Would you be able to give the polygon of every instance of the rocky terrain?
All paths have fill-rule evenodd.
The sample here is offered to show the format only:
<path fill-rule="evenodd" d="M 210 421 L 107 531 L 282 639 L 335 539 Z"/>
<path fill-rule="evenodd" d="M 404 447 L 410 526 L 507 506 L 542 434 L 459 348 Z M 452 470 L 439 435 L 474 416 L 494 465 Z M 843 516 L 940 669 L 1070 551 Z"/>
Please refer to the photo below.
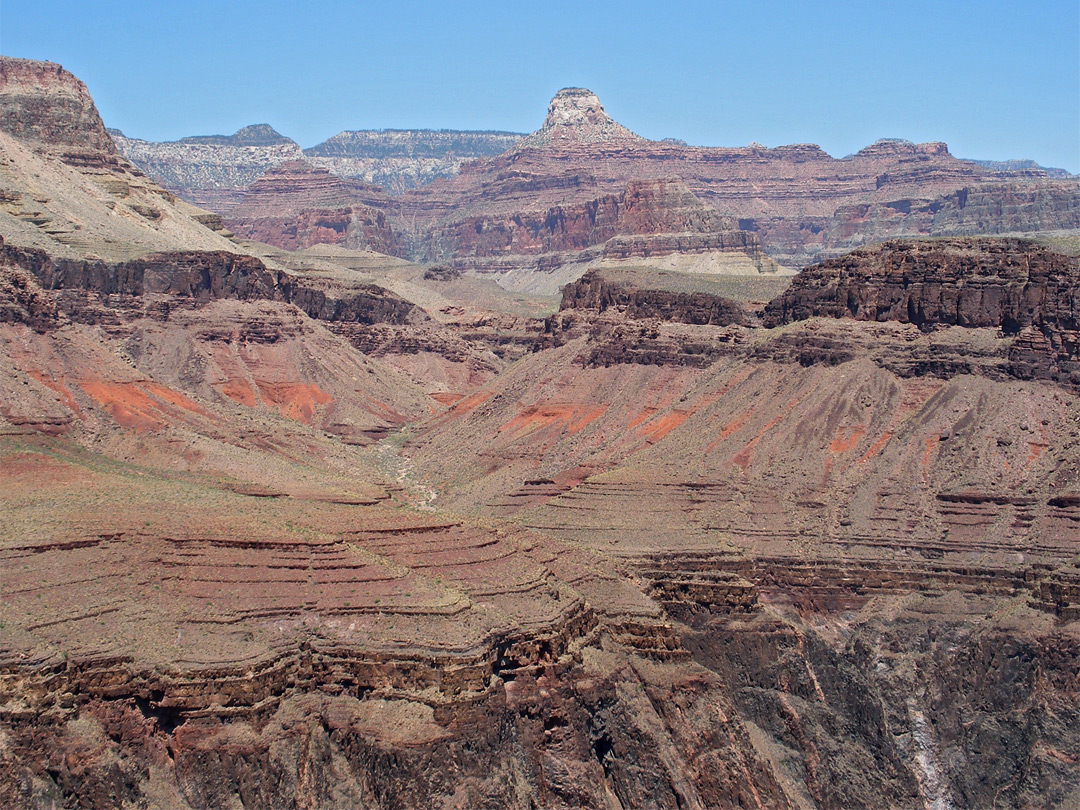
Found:
<path fill-rule="evenodd" d="M 827 260 L 793 277 L 775 272 L 756 233 L 738 228 L 688 179 L 586 176 L 581 170 L 489 173 L 481 163 L 387 204 L 382 192 L 300 162 L 264 176 L 231 225 L 163 190 L 113 150 L 83 85 L 58 66 L 1 58 L 0 121 L 0 805 L 15 808 L 632 808 L 1073 808 L 1080 800 L 1080 263 L 1071 242 L 965 236 L 896 240 Z M 617 128 L 587 90 L 557 96 L 538 142 L 486 164 L 531 165 L 593 150 L 669 149 Z M 534 263 L 522 272 L 569 280 L 560 297 L 508 290 L 458 264 L 463 257 Z M 904 152 L 910 172 L 942 178 L 959 169 L 941 149 L 888 143 L 857 160 L 886 162 Z M 445 262 L 425 266 L 365 249 L 393 235 L 406 252 L 448 245 Z M 393 225 L 408 205 L 438 225 L 438 242 Z M 323 238 L 311 211 L 343 216 L 345 239 Z M 260 128 L 227 148 L 262 149 L 276 137 Z M 388 230 L 363 211 L 389 205 Z"/>
<path fill-rule="evenodd" d="M 341 244 L 351 248 L 372 250 L 385 254 L 400 255 L 403 249 L 399 234 L 392 229 L 387 213 L 388 199 L 379 187 L 356 181 L 346 181 L 324 169 L 302 161 L 289 161 L 271 168 L 245 191 L 239 203 L 229 211 L 225 224 L 239 236 L 290 250 L 305 248 L 318 244 Z"/>
<path fill-rule="evenodd" d="M 265 125 L 247 128 L 230 137 L 210 136 L 157 145 L 115 137 L 124 154 L 178 195 L 234 219 L 265 220 L 283 206 L 295 208 L 304 195 L 270 168 L 302 158 L 342 179 L 378 184 L 394 196 L 370 201 L 379 214 L 364 210 L 360 227 L 371 246 L 416 260 L 451 262 L 467 272 L 493 272 L 505 286 L 553 293 L 585 271 L 582 265 L 544 278 L 566 265 L 581 265 L 597 257 L 568 255 L 604 241 L 598 235 L 605 225 L 591 221 L 635 184 L 655 182 L 680 191 L 652 201 L 672 208 L 666 218 L 677 220 L 689 197 L 713 216 L 730 217 L 731 227 L 751 232 L 759 240 L 753 249 L 786 267 L 798 268 L 889 237 L 1066 232 L 1080 228 L 1080 181 L 1059 171 L 1045 169 L 1030 161 L 973 161 L 954 158 L 943 143 L 918 144 L 886 138 L 842 159 L 832 158 L 812 143 L 768 148 L 755 144 L 738 148 L 692 147 L 676 140 L 648 141 L 611 119 L 593 92 L 569 87 L 554 95 L 542 126 L 531 134 L 396 130 L 344 132 L 304 152 Z M 246 235 L 288 248 L 325 242 L 359 246 L 364 239 L 344 237 L 351 214 L 338 212 L 330 220 L 316 207 L 280 233 L 280 226 L 245 226 Z M 657 227 L 630 220 L 606 224 L 608 235 L 657 235 Z M 371 233 L 391 229 L 393 238 Z"/>
<path fill-rule="evenodd" d="M 295 142 L 279 134 L 267 125 L 254 125 L 240 130 L 232 136 L 197 136 L 161 143 L 130 138 L 117 130 L 110 131 L 111 138 L 125 157 L 169 191 L 198 206 L 220 213 L 225 213 L 240 200 L 243 190 L 260 178 L 265 171 L 281 163 L 303 159 L 303 152 Z"/>
<path fill-rule="evenodd" d="M 240 201 L 246 189 L 271 169 L 283 163 L 302 160 L 329 171 L 340 178 L 353 179 L 385 188 L 394 195 L 441 177 L 454 176 L 465 161 L 498 154 L 511 147 L 521 136 L 515 133 L 441 130 L 387 130 L 345 131 L 305 151 L 265 123 L 246 127 L 230 136 L 189 136 L 174 142 L 154 142 L 127 137 L 117 129 L 108 132 L 122 154 L 167 189 L 194 204 L 226 215 Z"/>
<path fill-rule="evenodd" d="M 305 157 L 313 163 L 345 178 L 355 178 L 384 187 L 390 194 L 397 194 L 426 184 L 438 178 L 455 176 L 465 162 L 478 158 L 501 154 L 519 141 L 522 134 L 496 131 L 416 130 L 360 130 L 342 132 L 315 146 L 304 150 Z"/>
<path fill-rule="evenodd" d="M 1037 167 L 988 167 L 952 157 L 944 143 L 915 144 L 895 139 L 879 141 L 851 156 L 836 160 L 809 143 L 768 149 L 757 144 L 740 148 L 689 147 L 679 142 L 643 140 L 608 117 L 596 96 L 584 89 L 567 89 L 556 94 L 543 125 L 504 154 L 465 164 L 458 175 L 408 192 L 397 201 L 404 227 L 412 232 L 413 258 L 446 260 L 451 255 L 467 270 L 482 267 L 502 273 L 519 261 L 510 233 L 533 220 L 581 206 L 596 207 L 605 196 L 622 194 L 629 184 L 653 181 L 684 188 L 703 207 L 730 218 L 737 227 L 758 236 L 761 252 L 789 267 L 798 267 L 894 235 L 959 235 L 1070 231 L 1080 227 L 1080 182 L 1075 178 L 1053 179 Z M 484 245 L 484 237 L 502 240 L 503 255 Z M 567 259 L 557 258 L 532 268 L 543 273 Z M 626 224 L 621 235 L 656 233 Z M 477 247 L 488 254 L 488 260 L 476 263 Z"/>

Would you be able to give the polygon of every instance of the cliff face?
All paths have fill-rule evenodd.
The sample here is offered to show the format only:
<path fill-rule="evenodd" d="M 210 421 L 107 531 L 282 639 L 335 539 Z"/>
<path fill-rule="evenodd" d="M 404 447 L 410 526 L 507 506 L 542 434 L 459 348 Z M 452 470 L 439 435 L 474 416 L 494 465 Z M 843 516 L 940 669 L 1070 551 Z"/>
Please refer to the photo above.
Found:
<path fill-rule="evenodd" d="M 556 93 L 549 106 L 546 118 L 541 128 L 520 140 L 512 151 L 518 151 L 564 144 L 628 143 L 643 142 L 644 140 L 610 118 L 595 94 L 585 88 L 564 88 Z"/>
<path fill-rule="evenodd" d="M 40 148 L 69 155 L 71 160 L 80 153 L 88 151 L 113 155 L 116 150 L 83 83 L 57 64 L 0 56 L 0 130 Z"/>
<path fill-rule="evenodd" d="M 317 244 L 341 244 L 351 248 L 368 249 L 399 256 L 402 250 L 399 236 L 391 229 L 389 212 L 390 201 L 380 188 L 357 181 L 345 181 L 323 168 L 315 167 L 303 161 L 289 161 L 270 169 L 246 190 L 239 204 L 230 211 L 224 223 L 239 236 L 290 250 L 302 249 Z"/>
<path fill-rule="evenodd" d="M 371 130 L 365 131 L 346 131 L 304 151 L 305 157 L 312 163 L 326 168 L 342 177 L 355 178 L 384 187 L 390 193 L 397 194 L 426 184 L 438 178 L 455 176 L 464 163 L 473 159 L 501 154 L 518 142 L 522 135 L 509 132 L 482 132 L 443 130 Z"/>
<path fill-rule="evenodd" d="M 329 215 L 324 207 L 287 226 L 271 225 L 244 233 L 279 245 L 302 246 L 323 242 L 366 244 L 427 261 L 497 259 L 490 268 L 501 271 L 523 263 L 506 257 L 562 252 L 600 243 L 604 225 L 585 222 L 590 216 L 574 211 L 640 182 L 678 183 L 713 211 L 737 219 L 740 228 L 756 232 L 767 255 L 787 266 L 798 267 L 883 238 L 907 235 L 965 235 L 1076 228 L 1080 214 L 1080 180 L 1048 180 L 1047 171 L 1028 163 L 986 164 L 954 158 L 942 142 L 918 144 L 892 139 L 879 141 L 848 157 L 836 160 L 811 143 L 777 147 L 708 148 L 645 140 L 611 119 L 593 92 L 570 87 L 554 95 L 542 126 L 532 134 L 412 131 L 344 132 L 302 153 L 307 161 L 340 176 L 379 184 L 400 198 L 372 202 L 382 215 L 363 211 L 362 236 L 351 242 L 344 236 L 348 215 Z M 183 139 L 174 145 L 118 140 L 125 154 L 172 190 L 224 214 L 238 204 L 244 189 L 274 165 L 302 157 L 293 143 L 271 131 L 250 128 L 254 134 Z M 249 194 L 245 219 L 263 219 L 278 205 L 262 187 Z M 617 233 L 658 233 L 631 223 Z M 391 227 L 404 241 L 388 242 L 383 226 Z M 669 230 L 698 232 L 696 226 Z"/>
<path fill-rule="evenodd" d="M 512 255 L 528 255 L 580 250 L 603 243 L 620 234 L 712 233 L 735 230 L 735 222 L 702 205 L 680 181 L 631 181 L 620 193 L 605 195 L 581 203 L 556 206 L 541 211 L 519 210 L 504 214 L 477 213 L 433 228 L 423 236 L 426 246 L 422 252 L 434 259 Z M 527 178 L 519 178 L 518 182 L 504 187 L 507 194 L 528 195 L 531 184 Z"/>
<path fill-rule="evenodd" d="M 520 139 L 517 133 L 411 130 L 346 131 L 304 151 L 296 143 L 264 124 L 246 127 L 231 136 L 189 136 L 174 142 L 151 142 L 127 137 L 117 130 L 111 131 L 112 138 L 125 157 L 178 196 L 223 215 L 239 202 L 246 189 L 271 168 L 290 161 L 304 160 L 342 177 L 380 186 L 395 194 L 456 173 L 465 161 L 500 154 Z"/>
<path fill-rule="evenodd" d="M 632 320 L 654 318 L 665 321 L 690 324 L 717 325 L 743 324 L 747 322 L 747 312 L 739 303 L 711 290 L 693 290 L 697 279 L 671 274 L 593 269 L 576 281 L 563 287 L 560 311 L 583 310 L 602 313 L 610 309 L 624 314 Z M 684 285 L 692 289 L 679 289 Z"/>
<path fill-rule="evenodd" d="M 201 303 L 224 299 L 244 301 L 268 300 L 294 304 L 312 318 L 325 321 L 368 324 L 381 323 L 403 323 L 414 311 L 414 306 L 392 293 L 374 285 L 353 285 L 348 289 L 320 289 L 306 281 L 266 267 L 258 258 L 222 252 L 189 252 L 165 253 L 116 264 L 90 260 L 53 259 L 42 251 L 5 245 L 0 237 L 0 264 L 31 275 L 41 291 L 53 291 L 56 305 L 72 319 L 93 324 L 102 314 L 102 306 L 115 299 L 132 303 L 147 296 L 166 296 Z M 10 319 L 23 322 L 36 313 L 44 317 L 50 309 L 37 303 L 33 288 L 18 280 L 23 277 L 18 272 L 10 276 L 22 316 Z"/>
<path fill-rule="evenodd" d="M 1080 182 L 1075 179 L 1050 179 L 1032 178 L 1002 182 L 983 182 L 931 199 L 898 199 L 887 202 L 842 205 L 829 217 L 742 219 L 739 225 L 755 232 L 769 248 L 770 255 L 788 266 L 802 266 L 870 243 L 903 236 L 962 236 L 1080 229 Z"/>
<path fill-rule="evenodd" d="M 924 328 L 948 325 L 997 328 L 1007 335 L 1023 335 L 1017 352 L 1042 356 L 1039 360 L 1028 357 L 1021 367 L 1031 364 L 1031 374 L 1080 383 L 1080 273 L 1077 258 L 1064 256 L 1024 240 L 987 238 L 889 242 L 879 247 L 860 250 L 804 270 L 794 279 L 791 288 L 765 308 L 765 324 L 775 325 L 818 316 L 911 323 Z"/>
<path fill-rule="evenodd" d="M 297 144 L 271 130 L 265 131 L 260 127 L 247 127 L 230 136 L 211 136 L 184 138 L 178 141 L 161 143 L 129 138 L 114 129 L 111 134 L 116 146 L 124 156 L 165 188 L 192 203 L 220 214 L 226 213 L 239 202 L 245 189 L 260 178 L 269 168 L 288 161 L 303 159 L 303 153 Z"/>
<path fill-rule="evenodd" d="M 465 239 L 465 231 L 493 226 L 491 255 L 497 255 L 501 235 L 513 230 L 506 220 L 527 219 L 535 213 L 585 204 L 599 194 L 617 194 L 628 182 L 677 181 L 709 208 L 737 219 L 741 228 L 756 231 L 767 254 L 795 267 L 820 256 L 895 233 L 979 233 L 1073 227 L 1080 186 L 1050 187 L 1043 171 L 1033 168 L 998 170 L 954 158 L 943 143 L 914 144 L 896 140 L 880 141 L 847 158 L 834 159 L 810 143 L 767 149 L 757 145 L 733 149 L 697 147 L 644 140 L 612 121 L 594 94 L 574 88 L 555 95 L 543 126 L 505 154 L 464 165 L 459 176 L 404 194 L 399 202 L 402 216 L 416 231 L 435 235 L 428 241 L 449 254 L 460 241 L 465 255 L 471 255 L 476 239 Z"/>

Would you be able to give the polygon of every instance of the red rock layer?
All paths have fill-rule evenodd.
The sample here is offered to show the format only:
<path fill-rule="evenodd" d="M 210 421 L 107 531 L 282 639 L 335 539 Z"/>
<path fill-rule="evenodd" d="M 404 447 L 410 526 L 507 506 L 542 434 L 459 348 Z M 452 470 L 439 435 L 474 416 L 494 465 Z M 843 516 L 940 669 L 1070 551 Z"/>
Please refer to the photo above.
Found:
<path fill-rule="evenodd" d="M 226 223 L 237 235 L 290 250 L 300 249 L 323 243 L 338 244 L 395 255 L 402 253 L 401 240 L 391 227 L 387 213 L 392 204 L 379 188 L 357 181 L 346 181 L 325 169 L 312 166 L 302 161 L 290 161 L 270 169 L 245 192 L 242 201 L 230 211 Z"/>
<path fill-rule="evenodd" d="M 504 213 L 495 213 L 499 206 L 493 205 L 493 210 L 456 218 L 444 225 L 436 225 L 424 237 L 423 253 L 433 258 L 533 255 L 566 251 L 578 251 L 601 244 L 618 235 L 632 234 L 694 233 L 714 235 L 735 230 L 735 222 L 702 204 L 679 180 L 630 181 L 619 193 L 606 194 L 584 201 L 536 209 L 530 207 L 561 182 L 533 188 L 529 178 L 506 178 L 504 191 L 517 197 L 522 209 Z M 576 194 L 577 178 L 565 178 L 567 191 Z M 736 240 L 728 236 L 729 244 Z"/>

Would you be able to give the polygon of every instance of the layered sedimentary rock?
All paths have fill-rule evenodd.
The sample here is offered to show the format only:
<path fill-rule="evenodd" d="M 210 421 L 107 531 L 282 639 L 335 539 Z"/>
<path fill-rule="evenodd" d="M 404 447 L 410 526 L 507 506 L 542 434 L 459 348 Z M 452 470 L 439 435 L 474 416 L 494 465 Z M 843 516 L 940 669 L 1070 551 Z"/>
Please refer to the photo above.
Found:
<path fill-rule="evenodd" d="M 369 130 L 365 131 L 346 131 L 304 151 L 306 159 L 343 177 L 360 179 L 383 187 L 394 195 L 427 184 L 436 178 L 455 176 L 463 163 L 473 159 L 501 154 L 518 142 L 522 136 L 517 133 L 493 131 L 417 130 Z"/>
<path fill-rule="evenodd" d="M 244 190 L 271 168 L 289 161 L 304 160 L 343 177 L 377 185 L 395 194 L 456 173 L 465 161 L 501 154 L 521 138 L 517 133 L 440 130 L 402 130 L 346 131 L 306 150 L 265 124 L 247 126 L 231 136 L 189 136 L 174 142 L 156 142 L 127 137 L 117 129 L 109 132 L 122 154 L 169 190 L 193 203 L 224 215 L 241 200 Z"/>
<path fill-rule="evenodd" d="M 556 93 L 549 106 L 546 118 L 540 129 L 525 137 L 515 144 L 513 151 L 569 144 L 588 144 L 618 142 L 634 143 L 644 140 L 613 120 L 606 112 L 596 95 L 584 88 L 564 88 Z"/>
<path fill-rule="evenodd" d="M 1080 228 L 1080 182 L 1074 178 L 1052 179 L 1034 178 L 1004 182 L 984 182 L 968 186 L 941 196 L 928 199 L 900 199 L 882 203 L 866 203 L 840 206 L 831 216 L 802 218 L 778 217 L 740 220 L 740 225 L 755 232 L 768 245 L 770 255 L 788 266 L 802 266 L 870 243 L 903 236 L 991 235 L 1004 233 L 1074 231 Z"/>
<path fill-rule="evenodd" d="M 1066 386 L 1010 380 L 1004 371 L 1010 339 L 996 328 L 947 326 L 928 334 L 909 324 L 817 319 L 761 333 L 733 332 L 727 352 L 702 365 L 642 353 L 629 324 L 604 326 L 597 317 L 561 346 L 544 350 L 503 375 L 419 437 L 410 454 L 446 487 L 457 508 L 500 511 L 518 523 L 587 547 L 613 551 L 635 569 L 670 615 L 689 625 L 683 640 L 697 660 L 735 684 L 740 707 L 764 733 L 778 769 L 794 755 L 808 807 L 902 807 L 945 802 L 972 807 L 1006 796 L 1015 806 L 1068 806 L 1080 783 L 1074 760 L 1077 681 L 1066 673 L 1044 681 L 1036 672 L 1053 660 L 1075 665 L 1079 651 L 1069 593 L 1080 515 L 1071 505 L 1077 459 L 1076 399 Z M 654 345 L 677 334 L 672 323 L 653 324 Z M 441 458 L 461 463 L 464 452 L 474 473 L 464 479 Z M 1028 734 L 1030 716 L 1049 733 Z M 602 348 L 609 362 L 590 362 Z"/>
<path fill-rule="evenodd" d="M 444 259 L 452 254 L 471 256 L 485 235 L 510 251 L 509 232 L 545 213 L 590 204 L 599 194 L 618 194 L 627 183 L 654 180 L 668 183 L 677 180 L 709 208 L 736 218 L 741 229 L 757 231 L 766 252 L 791 266 L 894 233 L 978 233 L 1069 228 L 1076 217 L 1080 185 L 1067 179 L 1057 188 L 1037 169 L 996 170 L 954 158 L 943 143 L 914 144 L 898 140 L 882 140 L 847 158 L 834 159 L 815 146 L 804 144 L 767 149 L 758 145 L 734 149 L 691 147 L 673 142 L 647 141 L 612 121 L 592 92 L 573 88 L 555 95 L 543 126 L 505 154 L 467 164 L 458 176 L 405 194 L 399 203 L 403 218 L 423 247 L 415 255 Z M 465 238 L 471 227 L 478 237 Z"/>
<path fill-rule="evenodd" d="M 560 310 L 590 310 L 600 313 L 613 309 L 632 319 L 652 318 L 679 323 L 724 325 L 745 323 L 748 315 L 739 303 L 724 296 L 705 279 L 683 274 L 605 270 L 590 270 L 579 280 L 563 288 Z"/>
<path fill-rule="evenodd" d="M 639 265 L 671 239 L 687 250 L 753 246 L 732 232 L 622 235 L 587 250 L 619 250 L 565 292 L 563 308 L 542 324 L 543 302 L 444 267 L 435 271 L 335 245 L 292 253 L 227 241 L 123 165 L 77 169 L 4 133 L 6 191 L 42 207 L 0 213 L 0 622 L 0 804 L 9 807 L 671 808 L 1074 808 L 1080 795 L 1080 574 L 1080 404 L 1057 351 L 1075 352 L 1076 262 L 1020 240 L 900 242 L 810 270 L 793 281 L 773 273 L 689 275 Z M 486 339 L 487 369 L 436 367 L 431 345 L 469 346 L 468 331 Z M 412 377 L 356 349 L 396 341 L 398 359 L 415 347 Z M 1056 364 L 1057 379 L 1020 364 Z M 87 227 L 59 232 L 60 214 Z M 584 127 L 597 112 L 582 96 Z"/>
<path fill-rule="evenodd" d="M 1075 257 L 1064 256 L 1025 240 L 988 238 L 889 242 L 879 247 L 860 250 L 802 271 L 785 293 L 765 309 L 765 323 L 774 325 L 816 316 L 845 317 L 875 321 L 893 320 L 928 328 L 940 325 L 996 328 L 1008 335 L 1021 335 L 1014 346 L 1019 370 L 1077 384 L 1080 358 L 1080 265 Z"/>
<path fill-rule="evenodd" d="M 721 242 L 726 238 L 728 248 L 748 247 L 757 241 L 753 236 L 718 235 L 737 229 L 734 220 L 702 205 L 680 181 L 631 181 L 618 193 L 605 195 L 579 203 L 532 210 L 513 210 L 506 213 L 482 212 L 452 220 L 449 224 L 434 227 L 423 236 L 424 244 L 420 251 L 434 259 L 499 257 L 505 255 L 531 255 L 578 251 L 601 244 L 620 234 L 655 234 L 692 233 L 713 234 L 716 241 Z M 530 192 L 529 179 L 510 176 L 504 179 L 503 193 L 523 198 L 524 205 Z"/>
<path fill-rule="evenodd" d="M 768 149 L 757 144 L 739 148 L 692 147 L 678 141 L 646 141 L 611 119 L 593 92 L 570 87 L 555 94 L 541 128 L 531 134 L 406 131 L 344 132 L 303 153 L 307 160 L 343 178 L 359 178 L 402 194 L 400 201 L 373 201 L 381 215 L 364 212 L 362 228 L 373 248 L 387 242 L 379 233 L 389 227 L 397 236 L 391 247 L 415 259 L 442 262 L 455 257 L 477 266 L 476 257 L 490 257 L 489 268 L 506 273 L 522 263 L 505 257 L 531 255 L 543 241 L 558 242 L 558 225 L 550 227 L 546 216 L 596 203 L 638 181 L 678 181 L 711 209 L 738 220 L 739 228 L 756 232 L 766 253 L 787 267 L 798 267 L 883 238 L 906 235 L 959 235 L 1075 229 L 1080 215 L 1080 183 L 1073 178 L 1048 179 L 1047 171 L 1029 162 L 983 163 L 953 158 L 944 143 L 915 144 L 897 139 L 883 139 L 848 157 L 836 160 L 811 143 Z M 223 213 L 238 203 L 243 187 L 273 165 L 302 156 L 295 150 L 285 155 L 278 134 L 258 132 L 251 145 L 235 145 L 237 136 L 186 139 L 171 146 L 117 140 L 125 153 L 176 192 Z M 270 227 L 260 234 L 281 244 L 341 243 L 345 217 L 311 212 L 296 223 L 298 235 Z M 264 193 L 249 198 L 245 218 L 269 217 L 276 203 Z M 532 268 L 548 271 L 566 261 L 554 257 Z M 152 165 L 157 148 L 172 150 L 160 165 Z M 226 178 L 228 164 L 248 173 Z M 220 150 L 219 157 L 197 156 L 197 150 Z M 221 191 L 218 200 L 203 192 L 212 186 Z M 255 210 L 255 202 L 267 205 L 267 214 Z M 554 245 L 544 252 L 567 250 Z"/>
<path fill-rule="evenodd" d="M 43 290 L 55 291 L 56 299 L 74 317 L 92 322 L 98 315 L 96 311 L 82 312 L 89 293 L 107 305 L 156 295 L 186 299 L 199 303 L 220 299 L 247 300 L 275 300 L 294 304 L 313 318 L 329 321 L 402 323 L 416 308 L 399 297 L 376 285 L 358 285 L 346 292 L 321 289 L 302 280 L 268 268 L 257 258 L 229 253 L 182 252 L 157 254 L 119 264 L 108 264 L 100 261 L 54 260 L 42 251 L 9 246 L 0 241 L 0 261 L 3 265 L 31 273 Z"/>
<path fill-rule="evenodd" d="M 112 156 L 117 151 L 108 134 L 84 84 L 77 78 L 57 64 L 2 56 L 0 60 L 0 129 L 32 145 L 63 152 L 71 160 L 77 160 L 81 152 L 96 152 Z"/>
<path fill-rule="evenodd" d="M 367 249 L 398 256 L 402 250 L 400 237 L 392 230 L 386 209 L 390 202 L 378 187 L 355 181 L 345 181 L 326 170 L 301 161 L 289 161 L 272 168 L 246 189 L 239 204 L 231 209 L 224 222 L 236 235 L 290 250 L 302 249 L 317 244 L 341 244 L 351 248 Z"/>
<path fill-rule="evenodd" d="M 192 136 L 173 142 L 153 142 L 127 137 L 116 129 L 111 132 L 112 139 L 121 153 L 165 188 L 194 204 L 223 215 L 239 202 L 245 189 L 260 178 L 267 170 L 281 163 L 303 159 L 303 152 L 297 144 L 264 124 L 246 127 L 231 136 Z"/>

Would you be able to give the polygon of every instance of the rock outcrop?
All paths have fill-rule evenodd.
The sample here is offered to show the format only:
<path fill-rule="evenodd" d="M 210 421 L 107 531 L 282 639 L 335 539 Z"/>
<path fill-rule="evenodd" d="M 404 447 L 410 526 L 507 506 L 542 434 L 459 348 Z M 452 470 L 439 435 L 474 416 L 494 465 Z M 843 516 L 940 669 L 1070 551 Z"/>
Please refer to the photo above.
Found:
<path fill-rule="evenodd" d="M 472 216 L 456 217 L 448 223 L 435 226 L 424 235 L 422 253 L 432 260 L 492 257 L 511 255 L 525 256 L 578 251 L 602 244 L 619 235 L 689 233 L 712 234 L 717 242 L 727 238 L 730 247 L 739 241 L 729 233 L 720 237 L 717 233 L 735 231 L 735 221 L 705 206 L 679 181 L 631 181 L 618 193 L 604 195 L 583 202 L 533 210 L 514 210 L 503 214 L 482 212 Z M 527 199 L 532 182 L 530 178 L 510 175 L 502 179 L 502 193 Z"/>
<path fill-rule="evenodd" d="M 564 88 L 556 93 L 549 105 L 547 115 L 540 129 L 521 139 L 514 147 L 514 151 L 567 144 L 583 144 L 637 142 L 644 140 L 610 118 L 595 94 L 585 88 Z"/>
<path fill-rule="evenodd" d="M 963 235 L 1072 229 L 1080 219 L 1080 182 L 1070 178 L 1051 180 L 1043 168 L 1023 162 L 983 163 L 953 158 L 945 144 L 883 139 L 843 159 L 832 158 L 812 143 L 768 148 L 755 144 L 739 148 L 694 147 L 675 140 L 648 141 L 612 120 L 592 91 L 570 87 L 555 94 L 541 128 L 530 134 L 395 130 L 344 132 L 302 153 L 307 161 L 346 179 L 357 178 L 382 185 L 401 199 L 373 202 L 380 215 L 364 211 L 362 230 L 375 250 L 386 238 L 375 233 L 389 227 L 402 237 L 394 252 L 424 261 L 467 260 L 468 267 L 480 270 L 476 257 L 490 257 L 489 270 L 500 273 L 528 268 L 505 257 L 563 252 L 568 248 L 536 245 L 558 242 L 558 226 L 548 227 L 547 212 L 571 212 L 642 181 L 679 182 L 704 205 L 758 235 L 765 253 L 787 267 L 799 267 L 884 238 L 908 235 Z M 173 145 L 118 140 L 124 153 L 175 192 L 224 214 L 238 203 L 243 189 L 276 164 L 302 157 L 297 147 L 272 131 L 250 128 L 255 134 L 184 139 Z M 268 226 L 264 236 L 283 246 L 342 242 L 347 215 L 306 214 L 294 229 Z M 271 209 L 277 205 L 268 195 L 249 197 L 244 218 L 270 217 L 253 209 L 257 201 Z M 567 263 L 561 257 L 531 267 L 543 271 Z"/>
<path fill-rule="evenodd" d="M 964 236 L 1035 232 L 1074 231 L 1080 228 L 1080 182 L 1075 179 L 1030 179 L 979 183 L 930 199 L 899 199 L 886 202 L 842 205 L 829 217 L 742 219 L 739 226 L 753 231 L 769 246 L 769 254 L 783 264 L 796 267 L 835 256 L 867 244 L 904 236 Z"/>
<path fill-rule="evenodd" d="M 390 225 L 389 200 L 380 188 L 356 181 L 345 181 L 323 168 L 313 166 L 303 161 L 288 161 L 270 169 L 245 191 L 239 204 L 231 209 L 223 223 L 238 236 L 262 242 L 289 250 L 303 249 L 316 244 L 341 244 L 351 248 L 373 250 L 385 254 L 400 255 L 402 251 L 401 239 Z"/>
<path fill-rule="evenodd" d="M 690 324 L 727 326 L 747 323 L 747 314 L 742 304 L 721 295 L 704 280 L 685 274 L 607 270 L 590 270 L 577 281 L 563 288 L 560 310 L 584 310 L 602 313 L 610 309 L 621 313 L 632 319 L 654 318 L 665 321 Z"/>
<path fill-rule="evenodd" d="M 372 284 L 355 284 L 345 288 L 318 285 L 267 267 L 256 257 L 220 252 L 189 252 L 164 253 L 113 265 L 99 261 L 53 259 L 42 251 L 5 245 L 0 237 L 0 263 L 32 275 L 40 290 L 54 292 L 56 305 L 74 319 L 93 324 L 102 312 L 90 299 L 108 306 L 114 303 L 140 304 L 135 300 L 156 296 L 184 299 L 197 303 L 226 299 L 244 301 L 268 300 L 294 304 L 312 318 L 325 321 L 365 324 L 387 323 L 401 324 L 416 313 L 415 306 L 387 290 Z M 35 304 L 38 295 L 15 275 L 12 280 L 19 312 L 33 305 L 33 311 L 46 315 L 49 307 Z M 166 300 L 162 305 L 167 315 L 169 306 Z"/>
<path fill-rule="evenodd" d="M 114 155 L 117 151 L 84 84 L 58 64 L 0 56 L 0 130 L 34 146 L 64 155 L 70 161 L 76 161 L 86 152 Z"/>
<path fill-rule="evenodd" d="M 169 191 L 198 206 L 223 214 L 239 203 L 246 188 L 256 181 L 269 169 L 284 162 L 303 159 L 303 152 L 295 142 L 279 134 L 267 125 L 244 127 L 232 136 L 198 136 L 183 138 L 174 142 L 155 142 L 131 138 L 116 130 L 111 131 L 112 138 L 119 150 L 125 157 Z"/>
<path fill-rule="evenodd" d="M 518 133 L 494 131 L 416 130 L 370 130 L 342 132 L 315 146 L 304 150 L 305 157 L 309 162 L 326 168 L 339 176 L 358 179 L 384 187 L 392 195 L 425 185 L 438 178 L 455 176 L 465 162 L 478 158 L 495 156 L 513 147 L 523 137 Z"/>
<path fill-rule="evenodd" d="M 1080 261 L 1024 240 L 987 238 L 896 241 L 851 253 L 804 270 L 794 279 L 791 288 L 765 308 L 765 324 L 774 325 L 819 316 L 911 323 L 927 330 L 938 326 L 989 327 L 1023 338 L 1015 344 L 1020 373 L 1035 373 L 1048 378 L 1080 383 Z"/>

